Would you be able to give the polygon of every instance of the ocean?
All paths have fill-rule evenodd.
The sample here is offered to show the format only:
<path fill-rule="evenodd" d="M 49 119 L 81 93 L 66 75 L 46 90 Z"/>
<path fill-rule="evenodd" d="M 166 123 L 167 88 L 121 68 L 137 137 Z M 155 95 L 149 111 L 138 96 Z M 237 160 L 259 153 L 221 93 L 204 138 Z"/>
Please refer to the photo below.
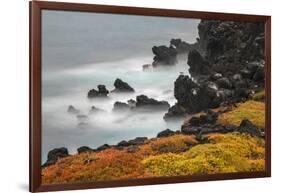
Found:
<path fill-rule="evenodd" d="M 168 45 L 171 38 L 180 38 L 189 43 L 194 43 L 198 35 L 197 26 L 200 20 L 165 17 L 122 15 L 80 12 L 43 10 L 42 15 L 42 163 L 46 161 L 48 151 L 54 148 L 67 147 L 70 153 L 75 153 L 80 146 L 87 146 L 95 148 L 106 143 L 112 145 L 122 140 L 128 140 L 137 137 L 155 137 L 157 133 L 167 128 L 174 130 L 180 130 L 181 121 L 166 123 L 162 118 L 167 111 L 133 113 L 117 113 L 111 112 L 115 101 L 125 102 L 130 99 L 134 99 L 138 95 L 143 94 L 155 99 L 168 101 L 171 106 L 176 102 L 173 93 L 174 82 L 180 73 L 188 74 L 187 56 L 181 56 L 175 67 L 166 69 L 146 71 L 142 71 L 142 65 L 152 63 L 154 55 L 151 50 L 153 46 Z M 88 100 L 87 95 L 88 91 L 100 84 L 105 84 L 108 90 L 114 90 L 113 84 L 116 78 L 120 78 L 135 89 L 136 93 L 110 93 L 107 99 L 98 99 Z M 84 121 L 74 115 L 67 112 L 69 104 L 80 110 L 80 115 L 87 115 Z M 104 113 L 89 115 L 91 105 L 106 111 Z M 81 126 L 81 122 L 87 123 Z"/>

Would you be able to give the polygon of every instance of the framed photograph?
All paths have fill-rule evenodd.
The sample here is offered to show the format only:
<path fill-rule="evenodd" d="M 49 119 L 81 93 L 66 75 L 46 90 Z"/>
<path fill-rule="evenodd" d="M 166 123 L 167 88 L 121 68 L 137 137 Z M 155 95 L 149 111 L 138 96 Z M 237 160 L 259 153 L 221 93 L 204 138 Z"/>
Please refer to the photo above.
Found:
<path fill-rule="evenodd" d="M 33 1 L 30 4 L 30 191 L 34 192 L 145 185 L 201 181 L 267 177 L 271 177 L 271 17 L 269 16 L 145 8 Z"/>

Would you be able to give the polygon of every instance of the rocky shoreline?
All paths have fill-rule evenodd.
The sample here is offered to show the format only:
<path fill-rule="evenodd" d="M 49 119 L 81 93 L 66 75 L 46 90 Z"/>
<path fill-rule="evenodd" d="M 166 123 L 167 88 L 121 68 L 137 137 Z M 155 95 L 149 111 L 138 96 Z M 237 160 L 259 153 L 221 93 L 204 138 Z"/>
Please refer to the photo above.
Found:
<path fill-rule="evenodd" d="M 198 31 L 199 37 L 196 43 L 192 44 L 187 43 L 179 39 L 172 39 L 169 46 L 154 46 L 152 49 L 154 56 L 152 64 L 145 64 L 142 70 L 155 69 L 162 67 L 173 67 L 177 62 L 177 55 L 187 55 L 188 60 L 186 64 L 188 71 L 190 75 L 179 75 L 174 84 L 174 96 L 177 101 L 175 105 L 171 106 L 167 101 L 159 101 L 144 95 L 137 96 L 136 99 L 130 99 L 127 103 L 116 101 L 113 107 L 113 112 L 124 111 L 128 111 L 133 112 L 139 109 L 156 110 L 163 110 L 168 111 L 163 115 L 163 119 L 168 122 L 179 118 L 185 120 L 181 128 L 177 131 L 166 129 L 158 133 L 155 138 L 139 137 L 128 141 L 123 140 L 115 145 L 111 145 L 105 144 L 95 149 L 85 146 L 80 147 L 76 150 L 78 154 L 88 152 L 100 152 L 112 148 L 120 150 L 125 150 L 129 153 L 137 152 L 140 146 L 159 138 L 175 135 L 194 135 L 199 144 L 209 143 L 208 134 L 215 133 L 246 133 L 252 136 L 260 138 L 264 138 L 264 128 L 261 128 L 248 119 L 242 119 L 238 125 L 218 123 L 218 118 L 229 111 L 238 104 L 254 99 L 256 94 L 264 90 L 264 31 L 262 23 L 246 23 L 230 22 L 206 20 L 202 20 L 198 26 Z M 96 98 L 105 98 L 113 92 L 117 93 L 126 92 L 135 92 L 136 88 L 132 88 L 129 84 L 122 80 L 117 78 L 113 84 L 115 89 L 111 91 L 107 90 L 106 85 L 98 85 L 96 89 L 89 90 L 87 97 L 92 100 Z M 55 164 L 59 159 L 71 156 L 66 148 L 62 147 L 51 150 L 48 154 L 48 159 L 42 166 L 43 168 Z M 81 115 L 79 110 L 70 105 L 67 111 L 81 119 L 86 118 Z M 91 107 L 90 112 L 93 114 L 97 112 L 103 112 L 103 110 L 96 107 Z"/>
<path fill-rule="evenodd" d="M 112 148 L 119 150 L 125 150 L 129 153 L 135 153 L 139 148 L 138 146 L 146 144 L 158 138 L 167 137 L 175 135 L 187 135 L 194 136 L 198 143 L 199 144 L 209 143 L 208 134 L 220 133 L 223 134 L 234 132 L 235 133 L 245 133 L 250 135 L 254 137 L 264 138 L 265 135 L 263 129 L 259 128 L 255 125 L 248 119 L 243 119 L 238 127 L 231 124 L 224 125 L 217 122 L 219 115 L 227 111 L 220 112 L 216 112 L 209 110 L 202 114 L 190 117 L 185 122 L 182 126 L 180 130 L 175 131 L 168 129 L 159 132 L 154 138 L 140 137 L 126 141 L 127 140 L 123 140 L 114 145 L 104 144 L 94 149 L 90 147 L 86 146 L 82 146 L 77 149 L 77 154 L 84 153 L 95 153 L 103 151 Z M 42 166 L 43 168 L 55 164 L 59 159 L 71 156 L 68 152 L 67 148 L 62 147 L 60 148 L 56 148 L 52 150 L 48 153 L 48 158 L 46 162 Z"/>

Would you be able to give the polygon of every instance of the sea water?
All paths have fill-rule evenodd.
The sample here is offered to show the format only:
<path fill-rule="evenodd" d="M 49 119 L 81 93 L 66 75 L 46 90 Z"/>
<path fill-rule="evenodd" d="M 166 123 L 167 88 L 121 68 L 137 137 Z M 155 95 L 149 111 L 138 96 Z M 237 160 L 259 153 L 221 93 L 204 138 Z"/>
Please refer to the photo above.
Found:
<path fill-rule="evenodd" d="M 174 82 L 180 73 L 188 74 L 187 55 L 182 55 L 175 67 L 144 71 L 141 65 L 153 63 L 153 56 L 151 49 L 154 45 L 169 45 L 170 38 L 180 38 L 187 42 L 193 43 L 197 36 L 197 30 L 198 20 L 194 20 L 160 17 L 136 16 L 105 14 L 85 13 L 62 11 L 43 11 L 42 18 L 42 163 L 46 160 L 48 151 L 54 148 L 67 147 L 70 153 L 75 153 L 77 148 L 81 146 L 87 146 L 95 148 L 106 143 L 112 145 L 122 140 L 128 140 L 137 137 L 155 137 L 157 133 L 165 129 L 179 130 L 183 120 L 167 123 L 162 118 L 167 111 L 153 111 L 134 113 L 116 113 L 112 111 L 115 101 L 126 102 L 130 99 L 134 99 L 139 95 L 143 94 L 155 99 L 168 101 L 171 106 L 176 103 L 173 92 Z M 113 84 L 116 78 L 120 78 L 135 89 L 135 93 L 110 93 L 106 99 L 95 98 L 90 101 L 87 97 L 87 93 L 90 89 L 97 88 L 97 85 L 102 84 L 110 91 L 114 89 Z M 72 105 L 80 111 L 80 118 L 67 112 L 68 105 Z M 88 114 L 92 106 L 103 109 L 103 113 Z"/>

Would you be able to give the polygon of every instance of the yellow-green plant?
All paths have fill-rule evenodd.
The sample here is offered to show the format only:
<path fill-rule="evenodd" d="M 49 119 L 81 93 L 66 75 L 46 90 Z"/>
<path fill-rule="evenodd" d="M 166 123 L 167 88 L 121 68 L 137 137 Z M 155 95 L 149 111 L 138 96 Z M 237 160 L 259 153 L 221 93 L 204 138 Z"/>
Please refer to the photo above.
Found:
<path fill-rule="evenodd" d="M 265 90 L 261 90 L 263 91 L 258 92 L 253 96 L 253 100 L 258 101 L 264 101 L 265 99 Z"/>
<path fill-rule="evenodd" d="M 208 136 L 210 143 L 204 144 L 198 144 L 194 136 L 178 134 L 172 136 L 159 138 L 148 140 L 148 143 L 139 146 L 135 152 L 128 152 L 126 148 L 122 150 L 112 148 L 99 152 L 88 152 L 74 155 L 61 159 L 55 164 L 42 169 L 42 184 L 70 183 L 115 180 L 161 176 L 175 176 L 182 175 L 205 174 L 247 171 L 259 171 L 264 170 L 264 139 L 255 137 L 246 134 L 232 133 L 228 134 L 209 134 Z"/>
<path fill-rule="evenodd" d="M 190 147 L 195 145 L 197 142 L 194 135 L 184 135 L 180 134 L 182 135 L 175 135 L 168 137 L 163 138 L 159 138 L 151 142 L 149 145 L 150 146 L 152 151 L 154 151 L 150 153 L 152 154 L 171 153 L 177 153 L 185 151 Z"/>
<path fill-rule="evenodd" d="M 209 136 L 212 143 L 198 145 L 183 153 L 179 154 L 170 153 L 156 156 L 151 156 L 143 160 L 142 162 L 145 166 L 147 170 L 157 176 L 171 176 L 184 175 L 201 174 L 224 173 L 246 171 L 259 171 L 264 169 L 264 140 L 244 134 L 234 133 L 236 134 L 214 134 Z"/>
<path fill-rule="evenodd" d="M 251 101 L 253 100 L 243 103 L 239 103 L 236 108 L 228 112 L 221 114 L 218 119 L 218 122 L 222 124 L 232 124 L 238 126 L 239 126 L 242 120 L 244 119 L 248 119 L 260 128 L 264 128 L 265 126 L 265 105 L 263 102 Z"/>

